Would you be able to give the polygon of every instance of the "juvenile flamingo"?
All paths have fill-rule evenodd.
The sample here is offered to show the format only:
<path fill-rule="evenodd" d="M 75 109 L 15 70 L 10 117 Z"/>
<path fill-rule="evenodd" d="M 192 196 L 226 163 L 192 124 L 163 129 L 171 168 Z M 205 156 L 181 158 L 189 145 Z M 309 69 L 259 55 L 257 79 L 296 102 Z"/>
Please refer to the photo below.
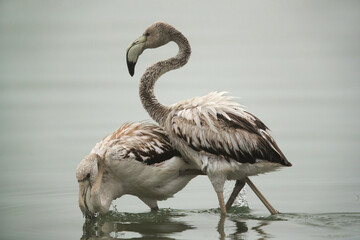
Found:
<path fill-rule="evenodd" d="M 182 67 L 187 63 L 191 53 L 190 44 L 184 35 L 169 24 L 160 22 L 151 25 L 145 30 L 144 34 L 134 41 L 127 50 L 127 63 L 130 75 L 133 76 L 135 65 L 139 57 L 145 49 L 160 47 L 172 41 L 178 45 L 179 51 L 176 56 L 156 63 L 147 69 L 141 77 L 139 91 L 142 104 L 152 118 L 162 126 L 168 135 L 173 147 L 197 169 L 205 173 L 210 180 L 217 194 L 222 215 L 226 213 L 226 208 L 223 196 L 223 188 L 226 180 L 237 180 L 236 186 L 234 190 L 235 196 L 246 181 L 268 208 L 272 214 L 278 213 L 266 200 L 262 199 L 261 194 L 247 177 L 272 171 L 291 164 L 286 158 L 270 135 L 265 124 L 252 114 L 243 109 L 239 104 L 223 93 L 212 92 L 204 96 L 186 100 L 170 106 L 165 106 L 158 101 L 154 94 L 154 85 L 161 75 L 169 71 Z"/>
<path fill-rule="evenodd" d="M 90 217 L 97 213 L 103 213 L 108 212 L 111 202 L 115 199 L 127 194 L 136 196 L 153 210 L 158 210 L 157 200 L 165 200 L 184 188 L 190 180 L 197 175 L 191 174 L 182 175 L 181 171 L 188 172 L 194 168 L 185 162 L 177 151 L 172 148 L 167 137 L 162 129 L 156 125 L 147 123 L 127 123 L 95 145 L 90 154 L 81 161 L 76 170 L 76 175 L 79 185 L 79 206 L 81 210 L 86 217 Z"/>

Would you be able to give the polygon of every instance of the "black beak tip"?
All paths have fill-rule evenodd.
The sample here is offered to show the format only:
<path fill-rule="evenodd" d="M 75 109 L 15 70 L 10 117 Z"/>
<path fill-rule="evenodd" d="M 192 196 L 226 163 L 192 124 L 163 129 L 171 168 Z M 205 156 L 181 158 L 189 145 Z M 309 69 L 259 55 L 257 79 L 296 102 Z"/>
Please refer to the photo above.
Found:
<path fill-rule="evenodd" d="M 130 75 L 133 76 L 134 74 L 135 66 L 136 62 L 133 62 L 127 61 L 128 70 Z"/>

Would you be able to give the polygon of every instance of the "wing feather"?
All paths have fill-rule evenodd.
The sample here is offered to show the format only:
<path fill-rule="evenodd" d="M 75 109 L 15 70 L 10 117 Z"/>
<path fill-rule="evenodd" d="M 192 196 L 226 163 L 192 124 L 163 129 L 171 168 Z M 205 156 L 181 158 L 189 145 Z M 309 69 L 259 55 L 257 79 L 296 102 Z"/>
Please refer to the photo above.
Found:
<path fill-rule="evenodd" d="M 235 102 L 231 101 L 232 97 L 223 96 L 224 93 L 211 93 L 205 96 L 196 98 L 174 105 L 174 110 L 171 117 L 171 131 L 191 148 L 197 151 L 204 151 L 208 153 L 222 156 L 227 160 L 230 158 L 242 163 L 254 163 L 258 159 L 274 162 L 289 166 L 291 165 L 286 159 L 273 139 L 267 131 L 268 127 L 252 114 L 244 110 L 240 105 Z"/>
<path fill-rule="evenodd" d="M 101 156 L 105 156 L 105 154 L 111 154 L 113 160 L 131 159 L 150 165 L 163 162 L 175 156 L 180 156 L 179 152 L 173 149 L 168 138 L 163 129 L 156 125 L 148 123 L 126 123 L 112 134 L 106 137 L 99 143 L 95 146 L 92 152 L 99 154 Z"/>

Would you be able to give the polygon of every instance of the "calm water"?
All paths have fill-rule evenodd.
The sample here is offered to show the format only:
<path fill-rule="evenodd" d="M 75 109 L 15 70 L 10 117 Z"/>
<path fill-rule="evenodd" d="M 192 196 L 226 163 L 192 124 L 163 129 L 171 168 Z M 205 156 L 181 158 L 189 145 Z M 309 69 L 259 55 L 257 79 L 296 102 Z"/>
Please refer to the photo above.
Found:
<path fill-rule="evenodd" d="M 138 5 L 132 1 L 77 1 L 0 1 L 0 239 L 270 239 L 357 239 L 360 234 L 360 129 L 358 125 L 360 117 L 360 5 L 358 1 L 302 1 L 245 2 L 235 1 L 222 4 L 205 1 L 190 1 L 174 2 L 168 5 L 163 0 Z M 77 184 L 74 170 L 80 161 L 102 137 L 110 133 L 126 121 L 136 121 L 149 119 L 138 98 L 138 81 L 145 68 L 155 61 L 176 54 L 176 47 L 173 43 L 160 49 L 147 51 L 140 57 L 134 78 L 128 75 L 125 62 L 125 49 L 151 23 L 158 20 L 167 21 L 181 30 L 189 38 L 193 51 L 189 64 L 181 70 L 169 73 L 158 82 L 156 93 L 162 102 L 168 104 L 212 91 L 227 91 L 267 124 L 282 150 L 294 166 L 286 170 L 252 178 L 254 182 L 281 214 L 271 217 L 265 208 L 248 188 L 246 195 L 248 207 L 234 207 L 225 219 L 221 219 L 217 208 L 217 199 L 208 180 L 204 177 L 198 177 L 172 199 L 159 203 L 161 211 L 151 214 L 145 205 L 134 197 L 126 196 L 116 201 L 113 212 L 86 223 L 77 205 Z"/>

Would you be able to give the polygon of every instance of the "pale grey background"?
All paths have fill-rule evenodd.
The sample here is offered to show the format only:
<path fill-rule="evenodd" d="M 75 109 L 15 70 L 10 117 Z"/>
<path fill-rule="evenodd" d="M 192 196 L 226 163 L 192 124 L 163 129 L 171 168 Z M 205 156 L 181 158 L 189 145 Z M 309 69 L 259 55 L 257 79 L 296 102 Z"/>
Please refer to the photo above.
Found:
<path fill-rule="evenodd" d="M 3 239 L 40 239 L 81 238 L 83 220 L 77 205 L 77 183 L 75 177 L 75 169 L 80 160 L 89 152 L 95 143 L 127 121 L 149 120 L 147 113 L 143 110 L 138 97 L 138 81 L 145 68 L 156 61 L 176 54 L 177 48 L 174 43 L 159 49 L 146 51 L 140 58 L 133 79 L 128 74 L 125 60 L 126 48 L 154 21 L 166 21 L 182 31 L 189 39 L 193 52 L 189 63 L 182 69 L 166 74 L 157 82 L 156 93 L 163 103 L 170 104 L 185 98 L 203 95 L 211 91 L 227 91 L 267 124 L 284 153 L 294 167 L 252 179 L 281 212 L 306 213 L 360 212 L 360 180 L 359 176 L 360 132 L 358 125 L 360 114 L 360 1 L 0 1 L 0 232 Z M 183 209 L 205 209 L 217 207 L 217 200 L 208 179 L 201 177 L 196 179 L 173 199 L 160 203 L 160 207 Z M 147 212 L 147 207 L 133 197 L 125 197 L 117 202 L 118 211 Z M 177 237 L 189 239 L 196 234 L 197 239 L 208 238 L 205 233 L 215 232 L 217 222 L 209 220 L 208 229 L 198 224 L 196 232 L 188 231 Z M 266 215 L 266 210 L 250 191 L 248 191 L 249 206 L 254 212 Z"/>

